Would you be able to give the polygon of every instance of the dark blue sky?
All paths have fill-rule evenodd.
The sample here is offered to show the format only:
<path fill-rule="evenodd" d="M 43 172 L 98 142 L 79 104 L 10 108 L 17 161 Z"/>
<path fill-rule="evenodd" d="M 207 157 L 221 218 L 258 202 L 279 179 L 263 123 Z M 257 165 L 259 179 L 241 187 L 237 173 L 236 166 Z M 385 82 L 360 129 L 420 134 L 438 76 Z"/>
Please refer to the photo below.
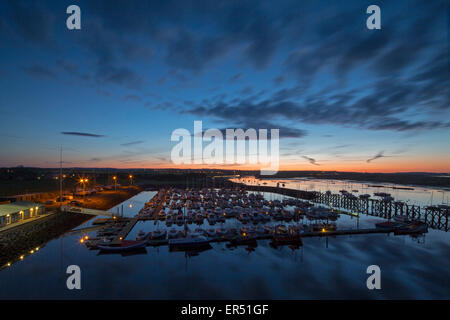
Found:
<path fill-rule="evenodd" d="M 184 128 L 193 131 L 193 120 L 203 120 L 204 128 L 280 128 L 282 168 L 312 170 L 403 171 L 450 171 L 449 69 L 448 60 L 449 28 L 444 1 L 185 1 L 1 1 L 0 6 L 0 131 L 1 147 L 0 166 L 28 165 L 49 167 L 57 166 L 59 145 L 64 145 L 67 166 L 105 167 L 173 167 L 169 160 L 171 146 L 170 135 L 175 128 Z M 80 5 L 82 15 L 82 30 L 69 31 L 66 27 L 66 7 L 72 4 Z M 381 6 L 382 30 L 366 29 L 366 9 L 371 3 Z"/>

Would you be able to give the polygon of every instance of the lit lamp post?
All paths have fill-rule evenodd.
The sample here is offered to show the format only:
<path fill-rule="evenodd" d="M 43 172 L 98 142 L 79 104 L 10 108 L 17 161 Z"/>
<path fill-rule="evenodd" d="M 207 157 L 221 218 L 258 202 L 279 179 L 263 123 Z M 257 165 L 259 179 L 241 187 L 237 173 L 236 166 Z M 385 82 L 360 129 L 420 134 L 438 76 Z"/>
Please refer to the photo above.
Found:
<path fill-rule="evenodd" d="M 113 176 L 114 184 L 114 189 L 116 192 L 116 185 L 117 177 L 115 176 Z"/>
<path fill-rule="evenodd" d="M 88 179 L 82 179 L 81 178 L 80 183 L 82 183 L 83 187 L 83 201 L 85 198 L 85 185 L 88 181 Z"/>
<path fill-rule="evenodd" d="M 131 186 L 133 183 L 133 175 L 129 175 L 130 183 Z"/>
<path fill-rule="evenodd" d="M 85 190 L 85 185 L 87 183 L 90 181 L 88 179 L 84 179 L 85 184 L 84 184 L 84 191 L 83 200 L 85 200 L 86 191 Z"/>

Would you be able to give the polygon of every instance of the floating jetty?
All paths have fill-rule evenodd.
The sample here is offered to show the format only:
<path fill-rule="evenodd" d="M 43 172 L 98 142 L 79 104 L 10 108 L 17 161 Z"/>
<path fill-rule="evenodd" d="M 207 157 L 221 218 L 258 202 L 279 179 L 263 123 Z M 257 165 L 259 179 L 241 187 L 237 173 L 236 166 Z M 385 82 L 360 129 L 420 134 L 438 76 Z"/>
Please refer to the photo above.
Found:
<path fill-rule="evenodd" d="M 350 235 L 365 234 L 386 234 L 395 232 L 397 230 L 394 228 L 389 229 L 371 228 L 365 229 L 354 229 L 332 230 L 324 231 L 306 232 L 299 234 L 299 238 L 316 237 L 322 237 Z M 210 239 L 210 242 L 225 242 L 242 241 L 247 239 L 256 240 L 271 240 L 275 237 L 272 235 L 264 235 L 248 238 L 240 236 L 230 237 L 215 237 Z M 148 240 L 148 246 L 154 246 L 169 245 L 169 239 L 164 239 L 160 240 Z"/>
<path fill-rule="evenodd" d="M 449 228 L 450 207 L 445 205 L 427 206 L 423 207 L 415 205 L 411 205 L 401 201 L 396 201 L 393 199 L 375 199 L 368 197 L 357 197 L 349 192 L 342 194 L 334 194 L 330 192 L 305 191 L 280 187 L 274 187 L 262 185 L 248 185 L 241 183 L 233 182 L 225 178 L 224 179 L 216 178 L 215 183 L 218 187 L 241 188 L 251 191 L 275 193 L 309 201 L 331 207 L 337 210 L 345 210 L 352 212 L 389 219 L 395 216 L 404 216 L 411 220 L 418 220 L 424 222 L 432 229 L 442 230 L 447 232 Z"/>
<path fill-rule="evenodd" d="M 155 196 L 149 200 L 136 216 L 132 218 L 117 217 L 112 223 L 105 224 L 94 239 L 86 239 L 86 245 L 92 248 L 110 246 L 119 248 L 129 233 L 139 220 L 153 220 L 157 223 L 165 224 L 168 232 L 164 231 L 155 236 L 158 230 L 147 234 L 140 232 L 137 240 L 145 240 L 149 246 L 157 246 L 170 244 L 170 239 L 180 239 L 188 243 L 205 242 L 203 241 L 187 241 L 191 238 L 200 236 L 208 238 L 208 242 L 229 242 L 233 245 L 242 245 L 255 242 L 257 240 L 272 240 L 279 243 L 286 244 L 301 242 L 301 238 L 347 235 L 387 233 L 419 235 L 427 231 L 425 223 L 425 228 L 413 228 L 418 222 L 412 221 L 405 217 L 402 221 L 391 224 L 381 223 L 382 227 L 358 229 L 338 229 L 333 221 L 339 219 L 339 214 L 334 209 L 321 206 L 315 206 L 313 202 L 294 198 L 269 201 L 260 194 L 256 193 L 250 193 L 245 189 L 206 189 L 160 189 Z M 212 228 L 206 229 L 198 228 L 193 232 L 189 231 L 188 223 L 204 227 L 208 225 L 212 226 L 216 224 L 223 226 L 216 229 Z M 223 224 L 227 219 L 231 219 L 240 226 L 239 231 L 235 228 L 224 228 Z M 184 230 L 168 228 L 175 224 L 179 226 L 184 226 Z"/>
<path fill-rule="evenodd" d="M 115 239 L 111 241 L 111 245 L 117 245 L 121 243 L 123 239 L 127 238 L 126 237 L 133 228 L 138 221 L 139 221 L 139 217 L 135 217 L 131 219 L 130 219 L 123 229 L 120 230 Z"/>

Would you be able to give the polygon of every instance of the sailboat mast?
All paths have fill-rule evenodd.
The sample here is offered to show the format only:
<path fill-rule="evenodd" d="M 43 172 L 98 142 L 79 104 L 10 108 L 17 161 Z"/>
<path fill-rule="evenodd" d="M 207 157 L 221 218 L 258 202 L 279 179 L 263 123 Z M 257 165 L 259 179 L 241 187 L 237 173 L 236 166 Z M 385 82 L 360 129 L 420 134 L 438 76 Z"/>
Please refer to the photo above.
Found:
<path fill-rule="evenodd" d="M 60 148 L 60 173 L 59 177 L 60 183 L 60 207 L 62 204 L 62 145 Z"/>

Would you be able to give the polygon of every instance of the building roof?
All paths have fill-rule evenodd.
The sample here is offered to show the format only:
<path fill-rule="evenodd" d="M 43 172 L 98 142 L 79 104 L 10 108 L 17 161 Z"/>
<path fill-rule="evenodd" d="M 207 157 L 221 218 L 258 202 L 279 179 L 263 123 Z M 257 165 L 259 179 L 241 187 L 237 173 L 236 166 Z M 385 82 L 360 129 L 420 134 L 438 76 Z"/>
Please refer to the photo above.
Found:
<path fill-rule="evenodd" d="M 22 211 L 28 210 L 31 208 L 39 207 L 43 207 L 43 205 L 41 204 L 25 201 L 21 201 L 19 202 L 15 202 L 7 204 L 1 204 L 0 207 L 0 216 L 4 216 L 9 214 L 13 214 Z"/>

